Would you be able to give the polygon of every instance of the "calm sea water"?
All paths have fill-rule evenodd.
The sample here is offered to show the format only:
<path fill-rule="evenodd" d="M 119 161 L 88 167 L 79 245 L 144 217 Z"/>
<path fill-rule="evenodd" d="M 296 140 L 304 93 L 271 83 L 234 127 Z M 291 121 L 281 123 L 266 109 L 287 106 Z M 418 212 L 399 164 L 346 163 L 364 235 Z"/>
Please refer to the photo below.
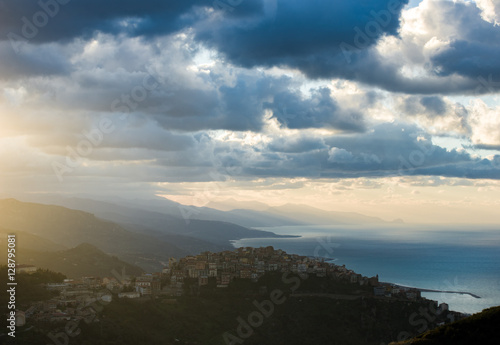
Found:
<path fill-rule="evenodd" d="M 423 293 L 423 297 L 448 303 L 452 310 L 468 313 L 475 313 L 489 307 L 500 305 L 500 230 L 492 229 L 447 229 L 443 228 L 427 230 L 421 228 L 394 226 L 379 228 L 356 227 L 289 226 L 285 227 L 260 228 L 280 234 L 301 235 L 298 238 L 260 239 L 244 239 L 233 242 L 236 247 L 247 246 L 255 247 L 272 245 L 276 248 L 301 255 L 320 257 L 346 267 L 366 276 L 374 276 L 378 273 L 380 281 L 392 282 L 403 285 L 430 289 L 452 291 L 467 291 L 482 297 L 479 299 L 466 295 L 443 293 Z"/>

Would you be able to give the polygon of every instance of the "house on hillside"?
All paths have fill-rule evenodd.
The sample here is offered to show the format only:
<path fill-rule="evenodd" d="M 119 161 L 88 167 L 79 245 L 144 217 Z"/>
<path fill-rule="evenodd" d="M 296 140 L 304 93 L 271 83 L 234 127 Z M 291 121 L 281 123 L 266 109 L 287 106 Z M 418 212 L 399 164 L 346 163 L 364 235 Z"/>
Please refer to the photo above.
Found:
<path fill-rule="evenodd" d="M 31 274 L 36 272 L 37 271 L 37 267 L 33 265 L 21 264 L 20 265 L 16 265 L 16 272 L 19 273 L 26 273 Z"/>
<path fill-rule="evenodd" d="M 122 292 L 118 294 L 119 299 L 120 298 L 138 298 L 140 297 L 140 293 L 138 292 Z"/>

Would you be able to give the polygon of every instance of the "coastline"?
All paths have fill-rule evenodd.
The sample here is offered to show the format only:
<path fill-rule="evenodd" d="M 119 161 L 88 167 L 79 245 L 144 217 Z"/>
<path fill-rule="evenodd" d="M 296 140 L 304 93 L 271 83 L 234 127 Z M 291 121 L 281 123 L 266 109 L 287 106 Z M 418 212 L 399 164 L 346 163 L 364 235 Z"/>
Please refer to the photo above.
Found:
<path fill-rule="evenodd" d="M 391 286 L 407 289 L 412 289 L 417 290 L 421 292 L 443 293 L 456 294 L 465 295 L 469 295 L 477 299 L 481 299 L 482 297 L 467 291 L 460 291 L 440 290 L 430 289 L 414 287 L 397 284 L 388 282 L 383 282 L 381 283 L 393 285 Z"/>

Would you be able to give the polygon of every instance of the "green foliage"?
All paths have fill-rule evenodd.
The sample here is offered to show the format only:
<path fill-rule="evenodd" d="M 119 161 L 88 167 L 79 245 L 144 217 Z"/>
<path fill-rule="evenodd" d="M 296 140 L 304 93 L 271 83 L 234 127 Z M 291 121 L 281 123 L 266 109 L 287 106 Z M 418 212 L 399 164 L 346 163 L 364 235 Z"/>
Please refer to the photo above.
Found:
<path fill-rule="evenodd" d="M 498 327 L 500 323 L 500 307 L 495 307 L 486 309 L 465 319 L 448 324 L 427 332 L 411 340 L 394 344 L 397 345 L 466 345 L 473 344 L 490 345 L 495 345 L 499 344 Z"/>
<path fill-rule="evenodd" d="M 17 282 L 16 289 L 16 305 L 18 308 L 32 302 L 49 299 L 58 294 L 56 292 L 52 292 L 45 289 L 41 284 L 52 283 L 60 283 L 67 277 L 63 274 L 47 270 L 38 269 L 35 273 L 30 274 L 26 273 L 17 273 L 15 282 Z M 7 274 L 8 270 L 7 266 L 3 265 L 0 268 L 0 284 L 5 287 L 7 283 Z M 5 308 L 9 297 L 5 288 L 0 291 L 0 298 L 2 302 L 2 308 Z"/>
<path fill-rule="evenodd" d="M 284 303 L 274 305 L 273 311 L 269 317 L 265 317 L 262 325 L 253 329 L 254 333 L 247 339 L 243 339 L 246 345 L 279 344 L 295 345 L 314 344 L 345 345 L 379 345 L 395 339 L 401 331 L 408 331 L 412 334 L 418 333 L 409 323 L 409 316 L 427 305 L 428 301 L 391 301 L 365 297 L 359 285 L 336 281 L 329 278 L 316 278 L 312 276 L 302 282 L 300 287 L 294 293 L 309 294 L 305 296 L 293 296 L 291 287 L 295 285 L 283 281 L 281 273 L 269 273 L 257 282 L 240 279 L 234 280 L 228 288 L 215 288 L 215 279 L 209 280 L 209 286 L 198 287 L 196 279 L 186 279 L 185 283 L 187 295 L 176 299 L 168 298 L 141 300 L 116 299 L 105 307 L 100 324 L 82 325 L 82 333 L 74 343 L 103 345 L 112 344 L 187 344 L 220 345 L 225 343 L 223 337 L 226 332 L 237 337 L 238 317 L 248 320 L 249 315 L 259 310 L 254 303 L 261 303 L 266 300 L 270 300 L 272 291 L 279 290 L 283 292 Z M 339 293 L 354 295 L 355 299 L 345 299 Z M 291 275 L 287 278 L 295 278 Z"/>

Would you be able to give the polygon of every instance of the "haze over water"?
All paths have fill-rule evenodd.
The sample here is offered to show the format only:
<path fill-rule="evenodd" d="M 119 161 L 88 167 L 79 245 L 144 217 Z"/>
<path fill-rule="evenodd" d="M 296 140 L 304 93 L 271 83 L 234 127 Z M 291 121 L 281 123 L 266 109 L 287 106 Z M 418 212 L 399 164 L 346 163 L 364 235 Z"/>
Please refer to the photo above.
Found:
<path fill-rule="evenodd" d="M 500 305 L 500 231 L 489 228 L 463 230 L 437 229 L 424 231 L 393 226 L 388 230 L 364 227 L 333 226 L 289 226 L 285 227 L 261 228 L 281 234 L 302 235 L 298 238 L 262 239 L 245 239 L 233 242 L 236 247 L 245 246 L 257 247 L 270 245 L 288 252 L 309 256 L 316 256 L 334 260 L 335 264 L 341 265 L 345 264 L 347 268 L 366 276 L 374 276 L 378 273 L 380 281 L 395 283 L 402 285 L 444 291 L 464 291 L 479 295 L 480 299 L 467 295 L 444 293 L 422 293 L 423 297 L 448 303 L 452 310 L 468 313 L 475 313 L 492 306 Z"/>

